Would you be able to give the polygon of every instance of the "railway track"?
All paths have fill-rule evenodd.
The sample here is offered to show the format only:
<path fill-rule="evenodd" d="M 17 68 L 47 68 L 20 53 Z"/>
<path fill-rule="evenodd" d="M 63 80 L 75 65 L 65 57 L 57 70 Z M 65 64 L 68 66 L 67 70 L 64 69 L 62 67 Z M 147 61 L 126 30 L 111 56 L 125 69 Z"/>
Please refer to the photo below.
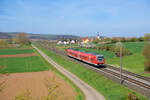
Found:
<path fill-rule="evenodd" d="M 138 85 L 147 89 L 150 89 L 150 85 L 140 81 L 138 81 L 132 78 L 130 78 L 124 75 L 122 75 L 123 80 L 126 80 Z M 116 77 L 120 78 L 120 74 L 113 71 L 112 71 L 105 69 L 100 69 L 106 72 L 111 73 L 113 75 L 118 76 Z"/>
<path fill-rule="evenodd" d="M 149 77 L 145 77 L 141 75 L 136 74 L 125 70 L 122 70 L 122 72 L 130 75 L 144 80 L 147 81 L 149 81 L 150 83 L 150 78 Z M 106 67 L 117 71 L 120 71 L 120 69 L 115 67 L 111 65 L 106 64 Z"/>
<path fill-rule="evenodd" d="M 123 75 L 122 73 L 123 82 L 122 80 L 123 84 L 125 83 L 127 87 L 129 87 L 136 91 L 141 93 L 146 96 L 150 98 L 150 78 L 146 77 L 130 72 L 126 71 L 127 70 L 122 70 Z M 68 57 L 64 51 L 56 50 L 57 49 L 50 49 L 53 51 L 56 53 L 61 55 L 77 63 L 81 64 L 90 69 L 96 72 L 101 74 L 101 71 L 104 75 L 104 72 L 106 77 L 108 76 L 106 75 L 111 75 L 111 76 L 110 80 L 113 77 L 119 78 L 117 79 L 120 80 L 120 69 L 112 66 L 113 65 L 107 65 L 107 63 L 104 67 L 100 68 L 93 65 L 87 64 L 89 63 L 84 63 L 81 61 L 71 57 Z M 130 83 L 135 84 L 132 86 L 137 86 L 137 88 L 129 86 L 128 85 L 132 84 Z M 44 45 L 42 43 L 42 46 L 48 49 L 49 49 L 51 48 L 48 48 Z M 141 89 L 138 89 L 139 88 Z"/>

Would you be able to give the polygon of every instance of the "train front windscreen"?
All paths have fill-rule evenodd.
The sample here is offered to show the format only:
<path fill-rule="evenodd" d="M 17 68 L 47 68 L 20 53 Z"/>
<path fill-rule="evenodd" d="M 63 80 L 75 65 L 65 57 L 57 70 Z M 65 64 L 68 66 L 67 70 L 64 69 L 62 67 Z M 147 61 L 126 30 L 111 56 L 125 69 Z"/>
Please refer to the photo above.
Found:
<path fill-rule="evenodd" d="M 98 56 L 97 59 L 97 61 L 102 62 L 100 61 L 104 61 L 104 57 L 102 56 Z"/>

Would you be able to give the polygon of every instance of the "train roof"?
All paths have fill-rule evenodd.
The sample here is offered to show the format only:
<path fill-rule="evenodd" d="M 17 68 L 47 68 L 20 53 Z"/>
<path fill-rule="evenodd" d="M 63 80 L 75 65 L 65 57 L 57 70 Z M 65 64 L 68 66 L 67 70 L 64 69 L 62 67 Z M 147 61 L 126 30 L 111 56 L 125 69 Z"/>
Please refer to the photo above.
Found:
<path fill-rule="evenodd" d="M 81 50 L 72 48 L 68 48 L 68 49 L 77 51 L 89 54 L 99 56 L 104 56 L 95 52 L 88 52 Z"/>

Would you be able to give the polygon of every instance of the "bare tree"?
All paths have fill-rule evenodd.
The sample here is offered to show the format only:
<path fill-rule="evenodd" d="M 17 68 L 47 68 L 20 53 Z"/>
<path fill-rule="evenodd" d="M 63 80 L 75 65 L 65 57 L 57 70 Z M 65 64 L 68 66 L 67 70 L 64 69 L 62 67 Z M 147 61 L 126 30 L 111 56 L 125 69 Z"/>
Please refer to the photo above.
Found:
<path fill-rule="evenodd" d="M 29 39 L 26 33 L 22 32 L 18 34 L 16 38 L 17 38 L 19 43 L 22 44 L 27 45 L 25 44 L 29 44 Z"/>
<path fill-rule="evenodd" d="M 150 40 L 150 33 L 148 33 L 144 35 L 144 40 L 146 41 Z"/>
<path fill-rule="evenodd" d="M 8 47 L 8 44 L 6 40 L 0 40 L 0 48 L 3 48 Z"/>
<path fill-rule="evenodd" d="M 145 69 L 144 70 L 148 72 L 150 72 L 150 43 L 144 47 L 143 54 L 144 55 L 146 59 L 145 64 Z"/>

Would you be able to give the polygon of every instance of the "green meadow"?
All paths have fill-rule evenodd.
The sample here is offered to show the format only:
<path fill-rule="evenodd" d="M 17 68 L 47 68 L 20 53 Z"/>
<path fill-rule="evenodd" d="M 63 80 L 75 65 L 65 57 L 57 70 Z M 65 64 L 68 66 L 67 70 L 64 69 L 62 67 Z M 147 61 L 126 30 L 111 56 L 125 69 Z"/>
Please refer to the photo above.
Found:
<path fill-rule="evenodd" d="M 30 57 L 25 57 L 9 58 L 0 58 L 0 64 L 1 66 L 5 66 L 4 71 L 9 73 L 24 72 L 34 72 L 39 71 L 48 70 L 48 67 L 45 63 L 44 64 L 38 56 L 32 56 Z"/>
<path fill-rule="evenodd" d="M 0 49 L 0 55 L 10 55 L 17 54 L 21 54 L 34 53 L 33 49 Z"/>
<path fill-rule="evenodd" d="M 23 72 L 34 72 L 39 71 L 48 70 L 48 66 L 43 62 L 39 56 L 33 56 L 29 57 L 23 57 L 7 58 L 0 58 L 0 66 L 4 66 L 3 70 L 0 70 L 1 73 L 6 72 L 10 73 Z M 34 49 L 0 49 L 0 55 L 7 55 L 20 54 L 35 53 Z"/>

